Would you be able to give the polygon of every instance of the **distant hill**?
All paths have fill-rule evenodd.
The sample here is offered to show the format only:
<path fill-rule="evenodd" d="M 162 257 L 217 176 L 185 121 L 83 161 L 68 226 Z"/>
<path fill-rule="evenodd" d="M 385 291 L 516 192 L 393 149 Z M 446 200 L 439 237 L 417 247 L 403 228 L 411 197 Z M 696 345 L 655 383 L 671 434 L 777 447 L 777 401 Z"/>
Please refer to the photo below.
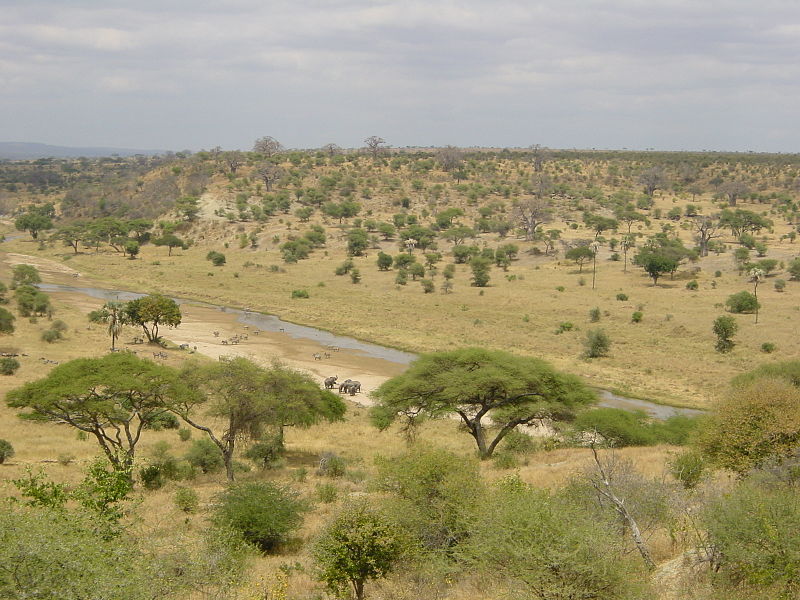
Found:
<path fill-rule="evenodd" d="M 41 143 L 17 142 L 0 142 L 0 159 L 26 159 L 49 158 L 99 157 L 115 155 L 122 156 L 132 156 L 137 154 L 150 155 L 163 153 L 163 150 L 102 147 L 70 147 L 50 145 Z"/>

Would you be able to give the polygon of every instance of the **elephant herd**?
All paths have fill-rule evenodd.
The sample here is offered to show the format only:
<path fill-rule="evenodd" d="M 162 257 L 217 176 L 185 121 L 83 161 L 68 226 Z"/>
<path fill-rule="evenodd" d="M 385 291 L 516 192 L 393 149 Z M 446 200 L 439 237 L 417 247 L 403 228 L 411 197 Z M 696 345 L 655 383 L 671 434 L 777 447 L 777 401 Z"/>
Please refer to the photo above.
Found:
<path fill-rule="evenodd" d="M 361 390 L 361 383 L 350 379 L 347 379 L 340 383 L 337 383 L 338 376 L 332 376 L 324 379 L 324 384 L 326 389 L 333 389 L 338 386 L 338 392 L 347 394 L 354 396 Z"/>

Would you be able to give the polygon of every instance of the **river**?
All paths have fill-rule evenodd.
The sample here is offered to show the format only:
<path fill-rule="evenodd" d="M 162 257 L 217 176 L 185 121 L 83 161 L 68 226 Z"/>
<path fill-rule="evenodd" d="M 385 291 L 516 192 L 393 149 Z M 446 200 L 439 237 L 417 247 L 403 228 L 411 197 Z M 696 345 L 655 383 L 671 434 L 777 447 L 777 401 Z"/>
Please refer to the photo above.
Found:
<path fill-rule="evenodd" d="M 222 311 L 236 316 L 237 320 L 243 324 L 265 331 L 282 334 L 291 339 L 304 339 L 326 346 L 331 346 L 346 349 L 370 358 L 402 365 L 407 365 L 417 358 L 415 354 L 361 341 L 354 338 L 338 335 L 312 327 L 286 322 L 275 316 L 250 310 L 221 306 L 194 300 L 174 298 L 178 304 L 189 304 Z M 626 397 L 615 394 L 608 390 L 597 389 L 600 399 L 599 406 L 642 411 L 654 418 L 662 420 L 680 414 L 691 416 L 702 414 L 701 410 L 674 407 L 640 399 Z M 68 293 L 79 294 L 106 301 L 129 301 L 146 295 L 141 293 L 49 283 L 42 283 L 37 286 L 43 291 L 53 293 Z"/>

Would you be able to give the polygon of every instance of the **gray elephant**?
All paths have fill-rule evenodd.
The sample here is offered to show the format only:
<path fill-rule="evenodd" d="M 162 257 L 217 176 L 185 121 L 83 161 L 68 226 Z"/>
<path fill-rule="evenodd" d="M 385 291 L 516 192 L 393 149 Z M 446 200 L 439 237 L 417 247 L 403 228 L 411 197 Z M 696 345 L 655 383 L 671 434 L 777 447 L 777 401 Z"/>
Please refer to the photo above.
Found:
<path fill-rule="evenodd" d="M 339 385 L 338 389 L 339 393 L 343 393 L 344 392 L 346 393 L 352 380 L 351 379 L 347 379 L 342 382 Z"/>
<path fill-rule="evenodd" d="M 332 376 L 324 379 L 325 390 L 326 389 L 333 389 L 336 385 L 336 381 L 337 383 L 338 376 Z"/>
<path fill-rule="evenodd" d="M 339 390 L 352 396 L 356 395 L 360 391 L 361 387 L 360 382 L 348 379 L 340 385 Z"/>

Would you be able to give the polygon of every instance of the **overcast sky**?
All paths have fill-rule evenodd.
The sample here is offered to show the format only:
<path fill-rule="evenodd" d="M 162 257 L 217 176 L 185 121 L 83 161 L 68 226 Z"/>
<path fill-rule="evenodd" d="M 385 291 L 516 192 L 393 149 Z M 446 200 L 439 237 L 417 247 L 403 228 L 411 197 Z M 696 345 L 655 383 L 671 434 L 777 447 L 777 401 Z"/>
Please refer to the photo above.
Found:
<path fill-rule="evenodd" d="M 800 3 L 796 0 L 227 0 L 0 0 L 0 141 L 32 141 L 75 146 L 105 146 L 194 150 L 216 146 L 250 149 L 256 137 L 271 135 L 289 147 L 317 147 L 329 142 L 357 148 L 369 134 L 381 136 L 391 145 L 527 146 L 536 143 L 559 148 L 717 149 L 796 152 L 800 149 Z"/>

